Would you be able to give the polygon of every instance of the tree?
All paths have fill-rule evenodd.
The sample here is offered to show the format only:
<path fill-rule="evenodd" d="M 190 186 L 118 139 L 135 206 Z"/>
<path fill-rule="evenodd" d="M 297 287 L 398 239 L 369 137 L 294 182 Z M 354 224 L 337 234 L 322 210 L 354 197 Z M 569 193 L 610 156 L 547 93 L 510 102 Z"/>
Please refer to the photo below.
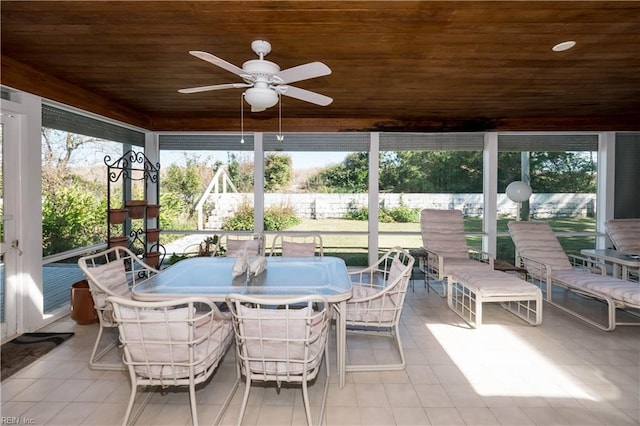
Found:
<path fill-rule="evenodd" d="M 337 192 L 354 193 L 366 193 L 368 190 L 368 178 L 369 174 L 368 169 L 368 152 L 356 152 L 348 155 L 342 163 L 330 166 L 320 170 L 316 175 L 310 177 L 305 184 L 305 188 L 311 191 L 339 193 Z"/>
<path fill-rule="evenodd" d="M 291 185 L 293 181 L 293 176 L 292 161 L 290 156 L 276 153 L 268 153 L 265 158 L 264 182 L 265 192 L 276 192 L 281 189 Z"/>
<path fill-rule="evenodd" d="M 42 134 L 42 176 L 43 256 L 49 255 L 106 240 L 106 185 L 92 182 L 77 172 L 80 168 L 73 169 L 70 165 L 85 166 L 90 162 L 89 156 L 103 155 L 108 148 L 102 140 L 87 136 L 43 127 Z"/>
<path fill-rule="evenodd" d="M 529 157 L 530 169 L 530 183 L 535 192 L 540 193 L 592 193 L 596 191 L 596 164 L 590 153 L 578 152 L 531 152 Z M 498 185 L 498 191 L 503 193 L 510 182 L 521 179 L 521 152 L 503 152 L 499 154 Z"/>
<path fill-rule="evenodd" d="M 418 193 L 444 193 L 459 192 L 482 193 L 482 153 L 471 151 L 401 151 L 397 152 L 386 152 L 380 163 L 380 191 Z"/>
<path fill-rule="evenodd" d="M 180 201 L 184 210 L 186 211 L 189 217 L 193 217 L 195 210 L 196 198 L 201 195 L 201 180 L 195 167 L 192 159 L 188 159 L 185 167 L 181 167 L 175 164 L 171 164 L 167 170 L 165 179 L 163 181 L 163 192 L 168 192 L 174 194 Z"/>
<path fill-rule="evenodd" d="M 596 164 L 590 156 L 577 152 L 536 152 L 531 154 L 530 162 L 531 164 L 531 186 L 539 193 L 555 192 L 564 193 L 578 193 L 583 192 L 588 193 L 596 191 Z"/>
<path fill-rule="evenodd" d="M 388 151 L 380 154 L 379 191 L 384 192 L 407 193 L 483 193 L 483 153 L 479 151 Z M 534 152 L 530 153 L 531 184 L 536 192 L 594 192 L 596 183 L 595 162 L 588 154 L 577 152 Z M 355 153 L 349 155 L 342 163 L 324 168 L 306 181 L 306 188 L 311 191 L 332 192 L 367 192 L 368 184 L 368 153 Z M 498 190 L 503 193 L 508 183 L 521 178 L 520 152 L 501 152 L 499 155 Z"/>
<path fill-rule="evenodd" d="M 247 192 L 245 193 L 253 192 L 253 174 L 254 164 L 246 155 L 240 156 L 234 153 L 228 153 L 228 160 L 227 171 L 230 178 L 239 192 Z"/>

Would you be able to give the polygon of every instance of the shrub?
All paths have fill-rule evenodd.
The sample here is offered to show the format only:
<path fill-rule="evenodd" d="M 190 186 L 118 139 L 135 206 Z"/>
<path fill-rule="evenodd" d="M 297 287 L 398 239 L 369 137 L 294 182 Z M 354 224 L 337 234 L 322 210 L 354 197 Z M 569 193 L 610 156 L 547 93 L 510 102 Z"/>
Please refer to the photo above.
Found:
<path fill-rule="evenodd" d="M 345 218 L 345 219 L 352 220 L 359 220 L 364 221 L 368 220 L 368 208 L 364 207 L 363 207 L 355 209 L 351 209 L 346 213 Z"/>
<path fill-rule="evenodd" d="M 286 229 L 301 223 L 301 219 L 296 216 L 292 207 L 284 206 L 273 206 L 265 209 L 264 222 L 264 229 L 267 231 L 278 231 Z M 242 204 L 233 216 L 225 220 L 222 227 L 223 230 L 249 231 L 254 229 L 254 209 L 248 204 Z"/>
<path fill-rule="evenodd" d="M 235 214 L 225 220 L 222 226 L 222 230 L 237 231 L 246 231 L 254 229 L 254 210 L 252 206 L 247 203 L 242 203 L 239 207 Z"/>
<path fill-rule="evenodd" d="M 415 208 L 411 208 L 407 206 L 403 205 L 389 209 L 388 210 L 388 214 L 392 217 L 394 222 L 405 223 L 420 222 L 420 214 L 419 209 Z"/>
<path fill-rule="evenodd" d="M 301 219 L 296 216 L 292 207 L 278 206 L 274 206 L 265 210 L 264 225 L 264 229 L 267 231 L 280 231 L 294 226 L 300 223 Z"/>
<path fill-rule="evenodd" d="M 400 207 L 388 208 L 379 208 L 378 221 L 382 223 L 395 223 L 393 222 L 402 223 L 419 222 L 420 218 L 419 209 L 407 207 L 408 206 L 398 206 Z M 345 219 L 354 220 L 359 220 L 364 221 L 368 220 L 368 208 L 362 207 L 363 208 L 352 209 L 345 215 Z"/>

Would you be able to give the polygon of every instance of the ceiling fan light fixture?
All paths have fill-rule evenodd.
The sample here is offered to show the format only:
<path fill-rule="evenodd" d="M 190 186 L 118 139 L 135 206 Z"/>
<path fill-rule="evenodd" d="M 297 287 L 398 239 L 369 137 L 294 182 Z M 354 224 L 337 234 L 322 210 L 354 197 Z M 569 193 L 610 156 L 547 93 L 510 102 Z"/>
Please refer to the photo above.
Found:
<path fill-rule="evenodd" d="M 254 87 L 246 90 L 245 94 L 245 98 L 248 104 L 255 108 L 264 109 L 269 108 L 277 104 L 279 98 L 277 92 L 269 88 L 264 88 Z"/>

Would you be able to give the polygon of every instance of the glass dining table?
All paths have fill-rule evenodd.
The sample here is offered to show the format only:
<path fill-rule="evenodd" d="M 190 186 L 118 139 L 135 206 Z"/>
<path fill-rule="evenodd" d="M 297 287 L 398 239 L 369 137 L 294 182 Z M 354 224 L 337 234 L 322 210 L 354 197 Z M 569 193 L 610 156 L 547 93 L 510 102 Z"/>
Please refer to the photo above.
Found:
<path fill-rule="evenodd" d="M 320 295 L 326 298 L 336 311 L 336 330 L 337 366 L 341 388 L 345 382 L 346 346 L 346 324 L 345 320 L 346 302 L 352 295 L 352 287 L 345 263 L 341 258 L 327 256 L 319 257 L 266 257 L 267 265 L 265 271 L 256 276 L 246 274 L 236 277 L 231 276 L 236 257 L 196 257 L 183 260 L 167 268 L 160 273 L 144 281 L 140 282 L 132 288 L 132 296 L 135 300 L 146 301 L 155 301 L 170 300 L 192 296 L 205 296 L 216 302 L 224 302 L 227 294 L 235 293 L 258 296 L 287 296 Z"/>

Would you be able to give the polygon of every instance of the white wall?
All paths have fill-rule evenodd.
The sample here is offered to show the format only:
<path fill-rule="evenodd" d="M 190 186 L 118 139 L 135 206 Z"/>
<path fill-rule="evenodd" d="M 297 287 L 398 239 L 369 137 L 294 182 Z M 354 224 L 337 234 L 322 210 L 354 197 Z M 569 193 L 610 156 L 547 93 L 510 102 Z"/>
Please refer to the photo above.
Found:
<path fill-rule="evenodd" d="M 342 218 L 351 210 L 368 207 L 368 194 L 323 194 L 313 193 L 287 194 L 265 193 L 264 198 L 265 208 L 272 206 L 291 206 L 299 218 L 310 219 Z M 481 217 L 484 209 L 483 194 L 396 194 L 382 193 L 378 195 L 380 207 L 392 208 L 402 206 L 413 208 L 455 209 L 462 210 L 466 216 Z M 531 218 L 567 217 L 576 216 L 594 216 L 596 206 L 596 194 L 566 194 L 532 194 L 530 201 L 530 210 Z M 253 199 L 253 193 L 226 193 L 213 196 L 210 201 L 214 201 L 216 208 L 208 221 L 207 229 L 219 229 L 223 218 L 232 215 L 239 205 Z M 497 194 L 497 217 L 515 217 L 517 206 L 503 194 Z"/>

